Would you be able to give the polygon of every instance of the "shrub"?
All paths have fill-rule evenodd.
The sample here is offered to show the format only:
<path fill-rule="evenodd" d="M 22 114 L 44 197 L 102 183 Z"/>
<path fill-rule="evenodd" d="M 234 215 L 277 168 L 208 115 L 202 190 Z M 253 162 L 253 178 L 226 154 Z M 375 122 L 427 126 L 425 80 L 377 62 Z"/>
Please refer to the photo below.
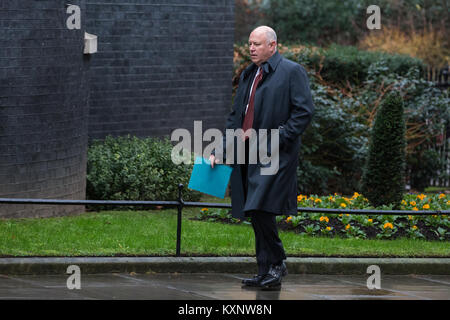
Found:
<path fill-rule="evenodd" d="M 376 51 L 370 51 L 360 50 L 353 46 L 347 46 L 331 45 L 329 48 L 312 51 L 307 57 L 304 54 L 302 63 L 317 71 L 323 79 L 336 85 L 345 86 L 352 84 L 361 85 L 367 79 L 369 68 L 372 64 L 380 61 L 384 61 L 388 70 L 392 73 L 400 75 L 406 75 L 410 68 L 424 68 L 424 63 L 420 60 L 406 55 L 392 54 Z"/>
<path fill-rule="evenodd" d="M 361 115 L 368 119 L 368 124 L 372 123 L 373 114 L 382 98 L 391 91 L 400 91 L 404 99 L 406 124 L 407 154 L 407 162 L 409 181 L 413 189 L 421 191 L 429 184 L 430 179 L 449 180 L 445 168 L 446 164 L 436 150 L 444 141 L 439 141 L 439 137 L 444 137 L 446 129 L 450 125 L 449 90 L 442 90 L 434 86 L 434 84 L 421 78 L 419 69 L 412 67 L 404 77 L 391 73 L 384 61 L 380 61 L 370 66 L 368 78 L 363 89 L 353 95 L 361 106 Z"/>
<path fill-rule="evenodd" d="M 422 192 L 429 184 L 430 179 L 439 180 L 443 182 L 448 181 L 450 177 L 445 169 L 448 163 L 443 154 L 443 145 L 450 126 L 450 108 L 448 107 L 450 103 L 449 90 L 441 90 L 437 88 L 430 82 L 420 79 L 421 80 L 399 81 L 399 88 L 404 92 L 405 100 L 407 107 L 407 139 L 408 144 L 407 153 L 407 158 L 408 172 L 410 172 L 410 180 L 411 188 Z M 441 153 L 436 150 L 441 149 Z"/>
<path fill-rule="evenodd" d="M 372 205 L 377 206 L 393 204 L 398 207 L 402 199 L 405 183 L 404 179 L 405 173 L 405 157 L 406 152 L 404 110 L 403 101 L 400 95 L 396 93 L 390 93 L 384 100 L 377 114 L 372 130 L 369 145 L 369 152 L 366 165 L 364 169 L 362 184 L 362 190 L 364 194 L 369 200 Z"/>
<path fill-rule="evenodd" d="M 279 43 L 279 52 L 285 57 L 299 63 L 308 69 L 315 71 L 315 76 L 319 77 L 327 82 L 336 86 L 361 85 L 368 79 L 370 66 L 378 62 L 382 61 L 390 73 L 405 76 L 412 67 L 421 70 L 425 68 L 423 62 L 419 59 L 406 55 L 387 53 L 376 51 L 370 51 L 360 50 L 354 46 L 342 46 L 334 44 L 326 48 L 320 48 L 312 46 L 284 46 Z M 249 52 L 248 45 L 234 45 L 234 69 L 233 82 L 234 88 L 237 86 L 240 74 L 251 62 Z"/>
<path fill-rule="evenodd" d="M 366 144 L 367 137 L 365 137 L 366 125 L 362 123 L 357 114 L 350 112 L 349 108 L 339 96 L 333 96 L 328 93 L 325 87 L 319 84 L 311 77 L 311 88 L 315 111 L 314 119 L 302 137 L 302 145 L 299 157 L 299 165 L 297 170 L 298 188 L 298 193 L 317 193 L 326 194 L 332 192 L 350 193 L 357 188 L 360 174 L 355 168 L 361 168 L 364 162 L 364 155 L 361 151 Z"/>
<path fill-rule="evenodd" d="M 189 165 L 182 164 L 176 165 L 172 162 L 171 157 L 172 144 L 168 139 L 162 140 L 157 138 L 115 137 L 107 136 L 104 141 L 97 140 L 90 145 L 88 151 L 87 174 L 87 198 L 100 200 L 144 200 L 149 201 L 164 200 L 176 200 L 178 196 L 178 183 L 184 184 L 183 199 L 189 201 L 198 201 L 201 194 L 187 189 L 189 179 L 193 164 Z"/>

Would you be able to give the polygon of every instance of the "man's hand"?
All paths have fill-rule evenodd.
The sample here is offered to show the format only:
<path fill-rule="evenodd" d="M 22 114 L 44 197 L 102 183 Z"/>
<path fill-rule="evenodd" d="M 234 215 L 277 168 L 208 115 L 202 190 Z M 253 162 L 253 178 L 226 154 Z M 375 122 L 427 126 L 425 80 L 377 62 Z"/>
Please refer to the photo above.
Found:
<path fill-rule="evenodd" d="M 210 158 L 209 158 L 211 165 L 212 168 L 214 168 L 214 164 L 215 164 L 219 163 L 219 159 L 216 159 L 214 155 L 210 155 Z"/>

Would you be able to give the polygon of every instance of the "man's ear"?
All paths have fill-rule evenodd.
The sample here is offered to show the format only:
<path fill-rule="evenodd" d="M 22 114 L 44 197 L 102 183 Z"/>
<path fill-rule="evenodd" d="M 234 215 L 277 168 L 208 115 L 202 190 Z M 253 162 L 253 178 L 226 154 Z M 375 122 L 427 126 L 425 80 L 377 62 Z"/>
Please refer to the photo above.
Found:
<path fill-rule="evenodd" d="M 276 41 L 271 41 L 271 43 L 270 43 L 273 48 L 276 49 L 277 44 Z"/>

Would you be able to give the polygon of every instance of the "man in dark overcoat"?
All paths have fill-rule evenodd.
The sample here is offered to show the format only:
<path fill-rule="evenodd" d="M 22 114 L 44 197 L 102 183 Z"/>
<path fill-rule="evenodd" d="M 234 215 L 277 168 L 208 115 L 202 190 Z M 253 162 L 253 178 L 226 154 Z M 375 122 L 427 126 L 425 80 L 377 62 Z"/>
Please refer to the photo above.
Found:
<path fill-rule="evenodd" d="M 248 146 L 251 139 L 245 139 L 245 163 L 241 164 L 234 162 L 231 181 L 232 215 L 236 218 L 250 217 L 255 235 L 255 244 L 258 274 L 252 278 L 242 280 L 244 286 L 268 288 L 280 287 L 283 276 L 288 273 L 284 262 L 286 258 L 283 246 L 278 234 L 275 215 L 297 215 L 297 173 L 298 159 L 301 142 L 300 137 L 311 121 L 314 110 L 307 74 L 304 68 L 298 64 L 282 57 L 277 50 L 277 38 L 274 30 L 266 26 L 261 26 L 252 31 L 249 37 L 249 47 L 252 64 L 245 69 L 240 76 L 239 85 L 235 96 L 232 110 L 227 119 L 226 128 L 235 130 L 242 129 L 246 132 L 250 132 L 249 128 L 253 129 L 259 139 L 259 129 L 267 129 L 267 144 L 277 143 L 279 155 L 278 170 L 273 174 L 261 174 L 261 169 L 268 166 L 257 159 L 257 163 L 249 163 L 249 153 L 259 151 Z M 225 147 L 228 142 L 224 136 L 224 149 L 221 154 L 213 153 L 209 159 L 213 168 L 215 163 L 222 163 L 226 153 Z M 278 129 L 278 141 L 271 141 L 269 134 L 271 129 Z"/>

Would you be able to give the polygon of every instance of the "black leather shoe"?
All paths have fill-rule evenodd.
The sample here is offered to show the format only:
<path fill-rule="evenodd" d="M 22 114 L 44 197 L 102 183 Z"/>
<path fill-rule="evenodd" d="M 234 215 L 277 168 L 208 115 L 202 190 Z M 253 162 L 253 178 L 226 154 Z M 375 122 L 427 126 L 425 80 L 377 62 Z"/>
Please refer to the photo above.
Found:
<path fill-rule="evenodd" d="M 255 287 L 259 287 L 261 283 L 261 281 L 266 277 L 266 273 L 265 275 L 256 275 L 252 278 L 243 279 L 242 282 L 242 283 L 244 286 Z"/>
<path fill-rule="evenodd" d="M 273 266 L 271 266 L 268 273 L 263 279 L 260 283 L 260 287 L 264 289 L 278 288 L 281 286 L 282 276 L 287 274 L 287 269 L 283 262 L 281 265 Z"/>

